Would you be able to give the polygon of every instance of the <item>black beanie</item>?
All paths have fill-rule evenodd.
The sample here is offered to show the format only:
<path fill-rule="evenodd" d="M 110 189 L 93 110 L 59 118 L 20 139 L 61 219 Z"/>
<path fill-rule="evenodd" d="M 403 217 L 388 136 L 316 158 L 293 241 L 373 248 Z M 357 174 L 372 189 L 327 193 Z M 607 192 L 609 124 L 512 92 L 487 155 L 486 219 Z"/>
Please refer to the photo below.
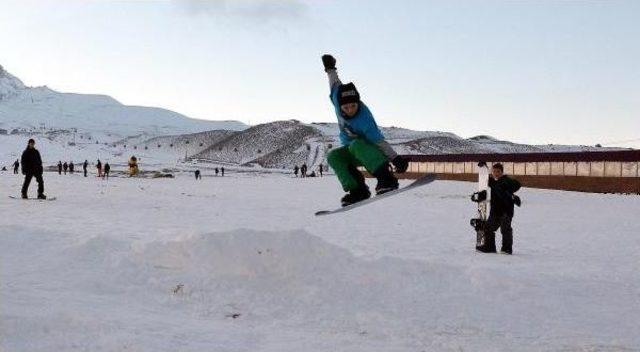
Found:
<path fill-rule="evenodd" d="M 360 99 L 360 96 L 354 84 L 352 82 L 340 85 L 338 89 L 338 102 L 340 106 L 351 103 L 359 103 Z"/>
<path fill-rule="evenodd" d="M 33 139 L 29 139 L 28 141 L 28 145 L 29 144 L 35 143 L 35 140 Z"/>

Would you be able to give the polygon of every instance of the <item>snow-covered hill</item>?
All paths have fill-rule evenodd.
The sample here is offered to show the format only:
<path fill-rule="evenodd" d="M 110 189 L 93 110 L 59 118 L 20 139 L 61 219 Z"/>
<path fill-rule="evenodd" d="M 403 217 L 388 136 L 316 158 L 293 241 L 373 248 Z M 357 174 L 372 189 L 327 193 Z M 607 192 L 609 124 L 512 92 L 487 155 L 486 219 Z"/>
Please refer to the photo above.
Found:
<path fill-rule="evenodd" d="M 235 134 L 213 145 L 202 152 L 194 156 L 196 158 L 243 165 L 256 164 L 265 167 L 277 168 L 286 167 L 306 162 L 308 153 L 311 149 L 310 143 L 323 137 L 320 131 L 312 127 L 294 120 L 280 121 L 255 126 Z"/>
<path fill-rule="evenodd" d="M 75 129 L 79 131 L 93 133 L 99 132 L 114 135 L 121 138 L 142 133 L 154 136 L 200 132 L 210 130 L 241 130 L 248 127 L 239 121 L 210 121 L 193 119 L 172 111 L 159 108 L 124 105 L 109 96 L 101 95 L 65 93 L 57 92 L 46 87 L 27 87 L 17 78 L 0 68 L 0 128 L 8 131 L 19 130 L 35 132 L 46 130 L 66 130 Z"/>

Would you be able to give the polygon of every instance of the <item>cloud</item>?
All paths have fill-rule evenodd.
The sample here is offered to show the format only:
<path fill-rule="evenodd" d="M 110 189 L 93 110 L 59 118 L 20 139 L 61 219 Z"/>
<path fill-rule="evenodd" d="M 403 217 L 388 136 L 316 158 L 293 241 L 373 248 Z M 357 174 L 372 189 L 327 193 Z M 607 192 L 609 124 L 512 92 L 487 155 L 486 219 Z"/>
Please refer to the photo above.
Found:
<path fill-rule="evenodd" d="M 233 17 L 267 22 L 271 21 L 297 19 L 306 15 L 307 11 L 307 6 L 303 1 L 297 0 L 172 0 L 190 15 L 197 16 L 206 15 L 210 16 Z"/>

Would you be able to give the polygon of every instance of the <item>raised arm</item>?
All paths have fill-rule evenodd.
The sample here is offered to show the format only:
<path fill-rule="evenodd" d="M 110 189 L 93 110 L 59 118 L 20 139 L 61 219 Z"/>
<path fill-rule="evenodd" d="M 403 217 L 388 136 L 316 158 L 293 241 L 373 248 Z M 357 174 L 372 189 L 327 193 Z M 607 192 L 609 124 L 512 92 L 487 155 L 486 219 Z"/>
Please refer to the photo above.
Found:
<path fill-rule="evenodd" d="M 337 85 L 341 84 L 337 71 L 336 66 L 336 59 L 332 56 L 328 54 L 324 54 L 322 58 L 323 65 L 328 76 L 330 90 L 332 90 L 336 84 Z"/>

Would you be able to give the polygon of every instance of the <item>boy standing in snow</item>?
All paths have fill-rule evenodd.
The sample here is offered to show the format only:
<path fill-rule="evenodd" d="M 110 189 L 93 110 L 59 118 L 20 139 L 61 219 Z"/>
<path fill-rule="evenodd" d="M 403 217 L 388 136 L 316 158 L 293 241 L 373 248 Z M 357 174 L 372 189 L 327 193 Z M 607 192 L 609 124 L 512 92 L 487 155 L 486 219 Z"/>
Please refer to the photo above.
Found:
<path fill-rule="evenodd" d="M 35 177 L 38 184 L 37 195 L 37 199 L 46 199 L 44 192 L 43 169 L 41 157 L 39 151 L 35 147 L 35 139 L 29 139 L 27 147 L 21 157 L 22 172 L 25 177 L 21 192 L 22 198 L 27 199 L 28 198 L 27 194 L 29 185 L 33 177 Z"/>
<path fill-rule="evenodd" d="M 495 232 L 499 227 L 502 235 L 502 243 L 501 252 L 505 254 L 512 254 L 513 232 L 511 225 L 512 219 L 514 215 L 514 204 L 520 206 L 520 198 L 515 194 L 521 187 L 520 183 L 504 174 L 503 165 L 499 163 L 492 166 L 491 176 L 489 179 L 489 186 L 491 189 L 490 214 L 485 225 L 484 233 L 485 233 L 484 245 L 476 248 L 479 251 L 487 253 L 496 253 L 495 238 Z"/>
<path fill-rule="evenodd" d="M 349 192 L 341 200 L 343 207 L 366 199 L 370 197 L 370 193 L 363 176 L 356 167 L 362 166 L 377 179 L 376 193 L 381 194 L 398 189 L 398 181 L 389 169 L 389 160 L 394 165 L 398 173 L 404 173 L 408 166 L 408 162 L 394 151 L 379 129 L 371 112 L 361 100 L 354 83 L 342 84 L 338 76 L 336 68 L 336 59 L 330 55 L 323 55 L 322 60 L 325 70 L 328 75 L 330 90 L 330 98 L 334 106 L 338 121 L 340 132 L 339 136 L 343 146 L 333 150 L 329 153 L 327 158 L 329 164 L 337 176 L 345 192 Z"/>

